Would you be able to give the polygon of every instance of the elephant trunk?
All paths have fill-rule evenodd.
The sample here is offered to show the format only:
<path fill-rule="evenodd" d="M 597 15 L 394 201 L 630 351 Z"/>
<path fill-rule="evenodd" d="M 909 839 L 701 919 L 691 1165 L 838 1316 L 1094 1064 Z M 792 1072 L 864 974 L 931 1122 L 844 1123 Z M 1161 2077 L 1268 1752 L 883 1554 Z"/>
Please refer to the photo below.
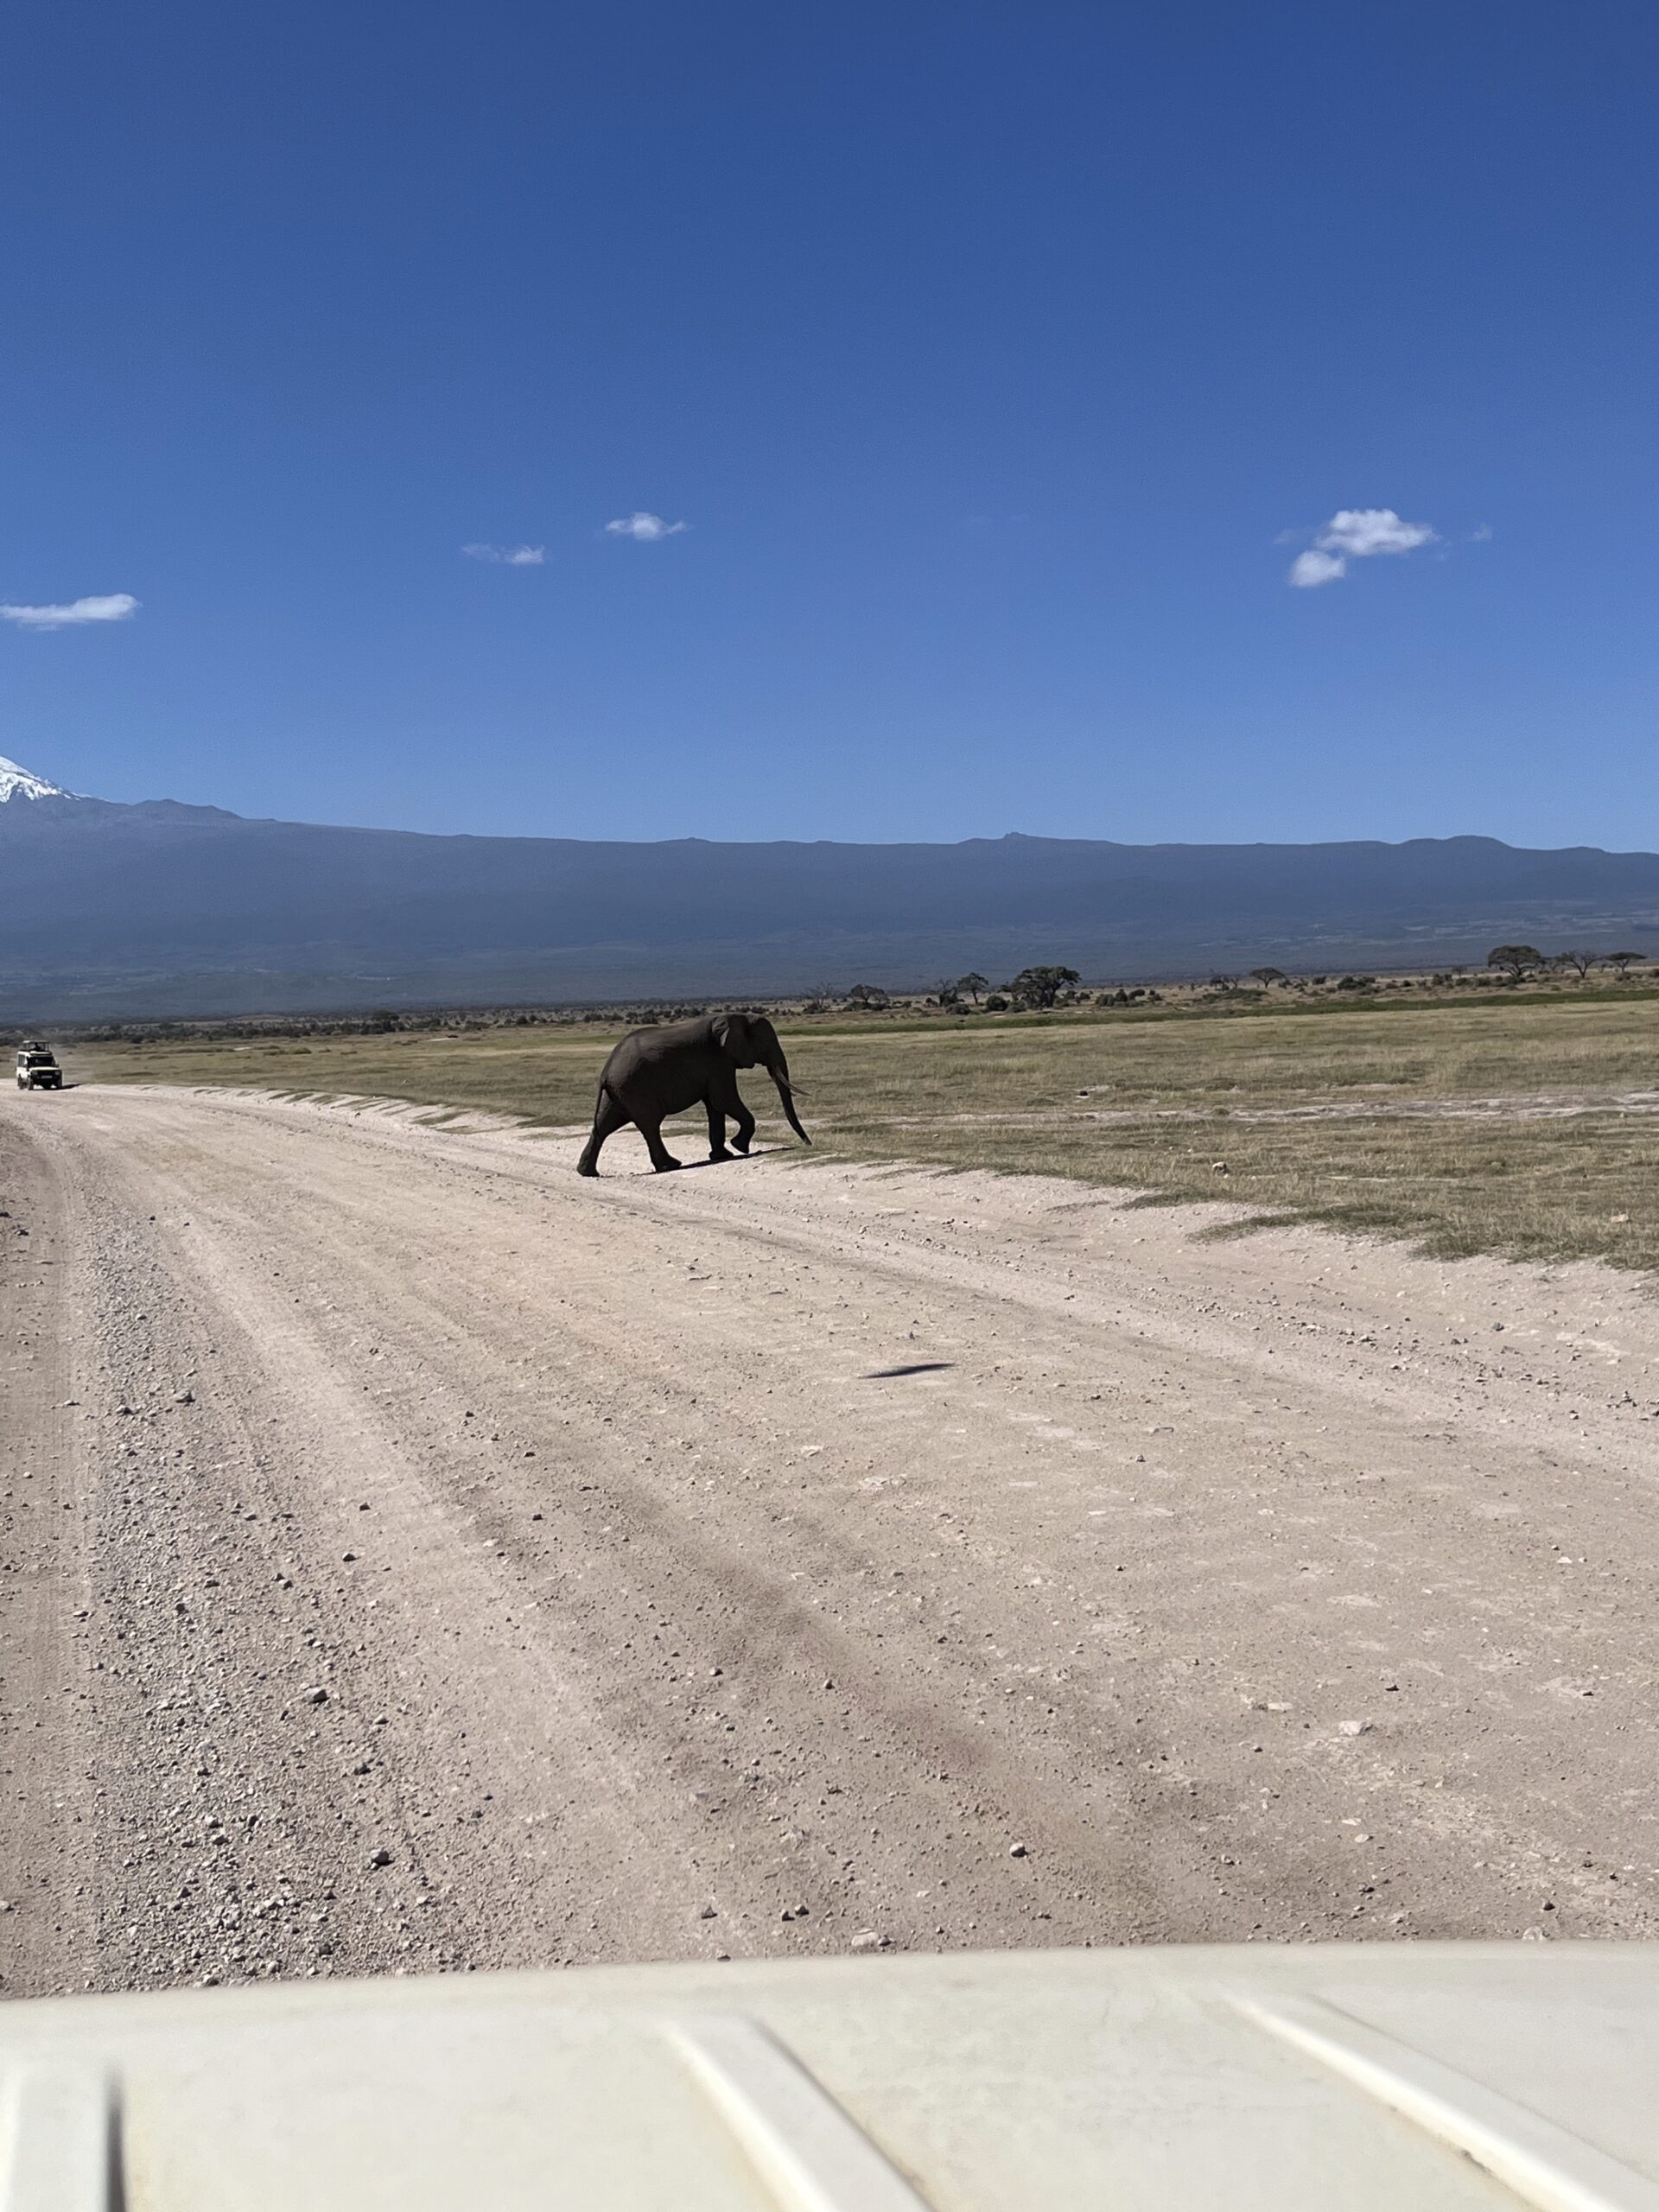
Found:
<path fill-rule="evenodd" d="M 778 1090 L 785 1116 L 791 1128 L 802 1142 L 810 1146 L 811 1140 L 799 1121 L 795 1107 L 786 1058 L 779 1048 L 774 1053 L 762 1062 Z"/>

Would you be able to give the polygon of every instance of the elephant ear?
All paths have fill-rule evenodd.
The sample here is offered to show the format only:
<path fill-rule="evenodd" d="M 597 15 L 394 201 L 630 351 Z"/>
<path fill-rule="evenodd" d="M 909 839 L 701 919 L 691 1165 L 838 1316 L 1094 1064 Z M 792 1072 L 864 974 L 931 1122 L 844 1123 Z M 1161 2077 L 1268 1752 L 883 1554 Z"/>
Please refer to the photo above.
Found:
<path fill-rule="evenodd" d="M 739 1066 L 753 1066 L 755 1063 L 755 1054 L 750 1037 L 749 1018 L 740 1013 L 728 1013 L 715 1016 L 711 1026 L 711 1033 L 715 1042 L 722 1052 Z"/>

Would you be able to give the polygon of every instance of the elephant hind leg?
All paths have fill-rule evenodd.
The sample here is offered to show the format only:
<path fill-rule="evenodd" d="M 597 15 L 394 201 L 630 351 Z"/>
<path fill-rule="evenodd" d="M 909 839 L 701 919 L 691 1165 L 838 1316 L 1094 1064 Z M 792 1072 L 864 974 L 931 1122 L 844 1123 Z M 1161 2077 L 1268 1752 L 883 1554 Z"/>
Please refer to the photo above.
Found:
<path fill-rule="evenodd" d="M 647 1146 L 653 1169 L 660 1173 L 678 1168 L 682 1163 L 667 1152 L 662 1140 L 660 1115 L 651 1119 L 642 1115 L 633 1117 Z"/>
<path fill-rule="evenodd" d="M 599 1153 L 607 1139 L 626 1126 L 630 1117 L 609 1092 L 601 1089 L 596 1105 L 592 1131 L 578 1162 L 578 1174 L 591 1177 L 597 1175 Z"/>

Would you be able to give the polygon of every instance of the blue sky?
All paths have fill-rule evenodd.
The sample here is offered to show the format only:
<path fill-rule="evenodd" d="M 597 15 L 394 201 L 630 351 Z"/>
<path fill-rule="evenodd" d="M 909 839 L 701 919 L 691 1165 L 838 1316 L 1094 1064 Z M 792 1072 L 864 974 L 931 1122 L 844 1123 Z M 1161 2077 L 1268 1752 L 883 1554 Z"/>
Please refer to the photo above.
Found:
<path fill-rule="evenodd" d="M 256 813 L 438 830 L 613 836 L 953 838 L 1008 830 L 1161 841 L 1491 833 L 1524 842 L 1659 846 L 1654 591 L 1658 16 L 1649 5 L 1371 0 L 1370 4 L 296 4 L 260 11 L 164 4 L 28 10 L 12 22 L 0 110 L 0 750 L 72 786 L 120 798 L 165 794 Z M 643 514 L 662 535 L 607 531 Z"/>

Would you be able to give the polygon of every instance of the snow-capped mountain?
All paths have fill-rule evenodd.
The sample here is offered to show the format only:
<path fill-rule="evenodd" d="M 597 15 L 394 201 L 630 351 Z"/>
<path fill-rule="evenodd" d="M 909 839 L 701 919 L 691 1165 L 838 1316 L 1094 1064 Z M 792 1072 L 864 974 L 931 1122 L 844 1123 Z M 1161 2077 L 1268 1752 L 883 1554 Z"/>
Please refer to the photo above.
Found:
<path fill-rule="evenodd" d="M 3 756 L 0 756 L 0 805 L 18 798 L 30 800 L 72 796 L 63 790 Z"/>

